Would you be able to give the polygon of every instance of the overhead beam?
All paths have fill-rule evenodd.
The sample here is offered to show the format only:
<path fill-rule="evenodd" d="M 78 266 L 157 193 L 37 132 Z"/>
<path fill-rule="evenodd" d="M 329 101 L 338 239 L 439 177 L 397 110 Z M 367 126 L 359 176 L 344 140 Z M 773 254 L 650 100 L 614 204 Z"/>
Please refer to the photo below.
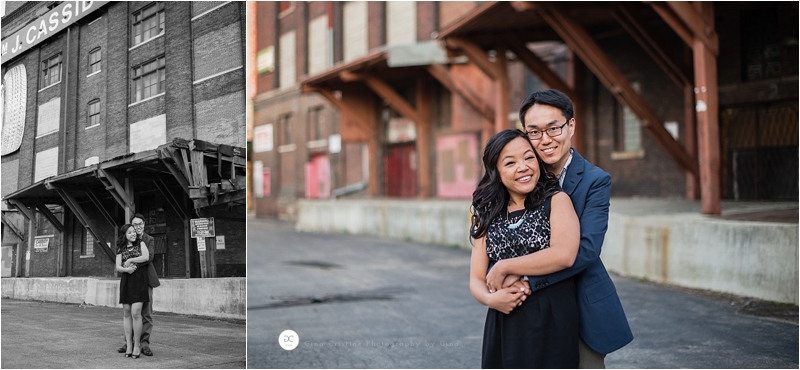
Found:
<path fill-rule="evenodd" d="M 351 118 L 356 124 L 360 126 L 364 129 L 372 132 L 373 130 L 371 126 L 361 118 L 360 119 L 361 115 L 355 113 L 354 110 L 340 99 L 336 97 L 332 91 L 325 89 L 315 89 L 314 91 L 320 94 L 327 100 L 335 106 L 339 111 L 344 113 Z"/>
<path fill-rule="evenodd" d="M 79 204 L 72 195 L 56 186 L 56 192 L 61 196 L 65 203 L 72 211 L 81 223 L 90 233 L 94 237 L 95 241 L 107 255 L 112 263 L 115 263 L 116 259 L 116 254 L 111 250 L 104 237 L 100 234 L 98 230 Z"/>
<path fill-rule="evenodd" d="M 45 216 L 52 225 L 57 229 L 59 233 L 64 233 L 64 227 L 62 223 L 41 200 L 35 200 L 34 203 L 41 214 Z"/>
<path fill-rule="evenodd" d="M 179 163 L 180 158 L 175 158 L 171 152 L 166 148 L 164 148 L 159 151 L 159 155 L 162 161 L 169 171 L 179 184 L 184 192 L 189 195 L 189 183 L 185 174 L 176 164 Z"/>
<path fill-rule="evenodd" d="M 97 197 L 92 191 L 87 191 L 85 193 L 95 206 L 101 213 L 108 223 L 116 229 L 118 225 L 114 219 L 106 209 L 102 202 Z"/>
<path fill-rule="evenodd" d="M 24 233 L 21 231 L 11 222 L 5 217 L 5 211 L 0 214 L 1 215 L 2 223 L 9 227 L 13 234 L 15 234 L 20 240 L 25 241 Z"/>
<path fill-rule="evenodd" d="M 454 37 L 450 37 L 444 40 L 446 47 L 453 50 L 461 50 L 469 59 L 473 63 L 479 68 L 488 76 L 493 80 L 497 80 L 502 77 L 502 71 L 491 61 L 486 53 L 478 46 L 473 42 L 460 38 Z"/>
<path fill-rule="evenodd" d="M 31 221 L 35 221 L 35 214 L 33 210 L 17 199 L 8 199 L 7 202 L 17 208 L 27 220 Z"/>
<path fill-rule="evenodd" d="M 419 126 L 425 123 L 423 118 L 417 110 L 384 81 L 372 75 L 366 75 L 364 78 L 364 83 L 374 92 L 386 102 L 389 106 L 402 115 L 410 119 Z"/>
<path fill-rule="evenodd" d="M 187 220 L 190 218 L 187 214 L 183 209 L 177 199 L 173 195 L 169 189 L 166 184 L 166 180 L 161 175 L 157 175 L 158 177 L 157 179 L 153 180 L 156 186 L 162 194 L 167 201 L 169 205 L 178 216 L 183 220 Z"/>
<path fill-rule="evenodd" d="M 719 53 L 719 44 L 718 37 L 714 29 L 713 23 L 709 24 L 705 18 L 695 9 L 691 3 L 684 1 L 668 1 L 667 4 L 677 16 L 689 29 L 697 40 L 703 43 L 708 52 L 712 53 L 716 57 Z"/>
<path fill-rule="evenodd" d="M 541 12 L 542 17 L 560 36 L 573 52 L 577 54 L 584 63 L 617 99 L 620 103 L 629 108 L 639 117 L 640 123 L 645 129 L 662 147 L 673 159 L 679 167 L 685 171 L 697 174 L 698 170 L 696 160 L 688 155 L 682 146 L 665 129 L 661 120 L 642 98 L 638 95 L 624 76 L 609 59 L 602 50 L 586 31 L 572 19 L 563 14 L 558 8 L 552 6 Z"/>
<path fill-rule="evenodd" d="M 691 48 L 693 44 L 693 38 L 692 33 L 678 17 L 668 6 L 661 2 L 650 2 L 651 6 L 654 10 L 673 30 L 686 45 Z"/>
<path fill-rule="evenodd" d="M 440 64 L 434 63 L 425 67 L 428 72 L 448 90 L 456 94 L 463 99 L 474 109 L 480 114 L 489 120 L 493 120 L 495 113 L 493 107 L 489 104 L 485 102 L 465 83 L 463 79 L 459 79 L 453 78 L 451 74 L 446 67 Z"/>
<path fill-rule="evenodd" d="M 103 169 L 97 169 L 95 172 L 95 176 L 106 186 L 106 190 L 108 190 L 120 204 L 124 208 L 130 209 L 134 214 L 135 210 L 135 207 L 129 195 L 124 187 L 116 178 L 113 174 Z"/>
<path fill-rule="evenodd" d="M 573 101 L 578 98 L 573 91 L 563 79 L 559 76 L 543 61 L 528 48 L 524 40 L 517 35 L 511 32 L 506 32 L 501 38 L 523 63 L 547 85 L 551 88 L 561 91 L 568 95 Z"/>
<path fill-rule="evenodd" d="M 644 24 L 635 17 L 624 3 L 617 3 L 617 11 L 611 13 L 619 23 L 653 60 L 672 80 L 677 86 L 682 88 L 692 83 L 690 79 L 678 65 L 670 55 L 654 37 Z"/>

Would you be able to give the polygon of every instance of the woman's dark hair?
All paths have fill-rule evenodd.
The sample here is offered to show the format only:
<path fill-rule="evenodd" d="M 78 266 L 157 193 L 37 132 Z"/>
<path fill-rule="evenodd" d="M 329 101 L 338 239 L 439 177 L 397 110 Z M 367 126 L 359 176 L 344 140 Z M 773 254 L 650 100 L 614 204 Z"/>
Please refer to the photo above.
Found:
<path fill-rule="evenodd" d="M 117 250 L 116 254 L 121 254 L 123 250 L 127 247 L 127 241 L 126 234 L 129 228 L 131 228 L 134 226 L 131 224 L 124 224 L 120 229 L 120 234 L 117 241 Z M 137 245 L 137 241 L 139 241 L 139 237 L 137 233 L 136 241 L 134 241 L 134 245 Z"/>
<path fill-rule="evenodd" d="M 496 134 L 489 140 L 484 150 L 483 160 L 484 168 L 484 174 L 473 194 L 470 234 L 471 238 L 479 238 L 485 235 L 491 222 L 499 215 L 506 211 L 510 196 L 508 191 L 502 182 L 497 168 L 497 164 L 501 152 L 508 143 L 517 138 L 523 138 L 530 146 L 530 141 L 524 132 L 514 129 L 507 129 Z M 527 195 L 524 203 L 525 209 L 533 209 L 542 205 L 545 199 L 561 190 L 557 178 L 551 173 L 547 171 L 541 158 L 536 154 L 537 161 L 540 169 L 540 175 L 534 190 Z"/>

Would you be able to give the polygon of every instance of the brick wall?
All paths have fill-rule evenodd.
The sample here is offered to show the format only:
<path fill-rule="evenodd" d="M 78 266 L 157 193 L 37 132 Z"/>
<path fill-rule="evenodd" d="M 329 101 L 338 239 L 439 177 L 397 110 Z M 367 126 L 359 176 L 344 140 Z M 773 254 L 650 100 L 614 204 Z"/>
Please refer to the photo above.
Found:
<path fill-rule="evenodd" d="M 375 49 L 386 44 L 386 4 L 382 2 L 374 2 L 370 1 L 368 4 L 368 31 L 369 29 L 368 38 L 368 53 L 371 53 Z"/>
<path fill-rule="evenodd" d="M 216 98 L 204 101 L 196 104 L 195 108 L 197 131 L 197 138 L 201 140 L 242 147 L 246 147 L 245 128 L 245 100 L 244 91 L 241 90 L 236 92 Z"/>
<path fill-rule="evenodd" d="M 86 159 L 97 156 L 101 161 L 107 159 L 105 151 L 106 146 L 104 133 L 108 125 L 108 101 L 107 97 L 108 71 L 110 64 L 107 29 L 109 18 L 100 12 L 99 18 L 93 23 L 81 26 L 80 30 L 81 40 L 78 61 L 78 86 L 77 123 L 73 128 L 75 132 L 75 142 L 69 142 L 68 146 L 74 154 L 72 169 L 84 167 Z M 88 103 L 99 98 L 100 110 L 100 125 L 95 127 L 89 127 L 88 118 Z M 89 62 L 89 52 L 99 47 L 101 55 L 100 71 L 88 77 L 90 73 Z"/>
<path fill-rule="evenodd" d="M 438 31 L 439 11 L 439 3 L 430 1 L 421 1 L 417 3 L 417 9 L 416 13 L 417 19 L 417 41 L 423 41 L 432 39 L 432 34 Z"/>

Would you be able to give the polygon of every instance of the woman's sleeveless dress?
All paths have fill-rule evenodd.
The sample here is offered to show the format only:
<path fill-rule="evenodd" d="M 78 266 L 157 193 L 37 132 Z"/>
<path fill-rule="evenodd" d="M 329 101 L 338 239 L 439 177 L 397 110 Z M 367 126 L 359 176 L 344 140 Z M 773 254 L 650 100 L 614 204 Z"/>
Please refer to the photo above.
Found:
<path fill-rule="evenodd" d="M 119 303 L 126 304 L 130 304 L 140 302 L 149 302 L 148 285 L 147 268 L 137 265 L 137 269 L 132 274 L 126 273 L 121 273 L 120 290 L 120 299 Z M 141 246 L 135 246 L 131 248 L 125 248 L 122 253 L 122 263 L 129 259 L 141 256 Z"/>
<path fill-rule="evenodd" d="M 493 309 L 488 310 L 484 331 L 482 358 L 482 368 L 578 368 L 578 314 L 575 284 L 572 277 L 533 292 L 522 305 L 507 315 Z M 497 217 L 488 228 L 486 239 L 487 252 L 491 267 L 498 260 L 522 256 L 550 247 L 550 197 L 542 206 L 526 213 L 522 210 L 511 213 L 508 217 Z M 524 220 L 519 226 L 513 227 L 522 216 Z"/>

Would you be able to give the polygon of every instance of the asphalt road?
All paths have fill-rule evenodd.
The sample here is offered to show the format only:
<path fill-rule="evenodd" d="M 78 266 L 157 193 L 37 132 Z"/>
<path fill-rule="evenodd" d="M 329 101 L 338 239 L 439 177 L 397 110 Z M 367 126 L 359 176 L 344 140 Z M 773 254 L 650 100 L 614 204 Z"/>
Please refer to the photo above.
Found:
<path fill-rule="evenodd" d="M 16 368 L 59 368 L 82 369 L 86 368 L 119 369 L 216 368 L 221 369 L 246 368 L 246 326 L 244 321 L 223 321 L 182 315 L 153 313 L 154 327 L 151 339 L 151 346 L 154 356 L 142 356 L 138 359 L 126 358 L 116 350 L 124 343 L 122 320 L 122 308 L 116 308 L 56 303 L 2 299 L 1 305 L 2 321 L 2 347 L 0 365 L 3 369 Z"/>
<path fill-rule="evenodd" d="M 296 233 L 291 223 L 251 218 L 248 222 L 248 295 L 247 368 L 480 368 L 481 339 L 486 309 L 472 298 L 468 289 L 469 251 L 372 237 L 341 234 Z M 786 321 L 740 314 L 743 299 L 683 290 L 616 276 L 615 282 L 635 337 L 631 344 L 607 357 L 607 368 L 798 368 L 798 329 L 796 312 Z M 284 350 L 278 342 L 284 330 L 293 330 L 299 338 L 293 350 Z"/>

